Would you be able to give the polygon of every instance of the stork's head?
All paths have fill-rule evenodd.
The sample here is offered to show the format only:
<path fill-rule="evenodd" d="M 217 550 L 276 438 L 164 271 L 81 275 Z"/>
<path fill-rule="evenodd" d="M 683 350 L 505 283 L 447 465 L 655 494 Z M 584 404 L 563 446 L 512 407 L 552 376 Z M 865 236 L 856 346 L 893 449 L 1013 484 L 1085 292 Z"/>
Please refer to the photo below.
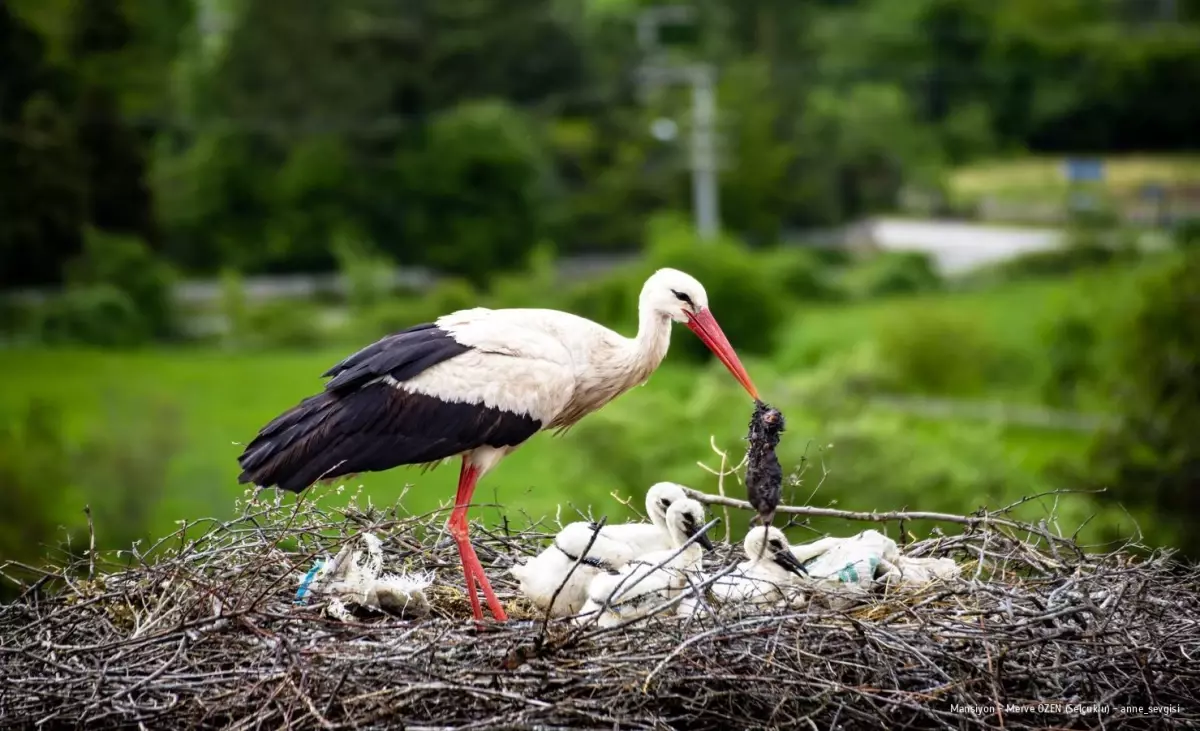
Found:
<path fill-rule="evenodd" d="M 665 268 L 657 271 L 646 281 L 640 296 L 640 308 L 644 311 L 650 311 L 674 321 L 686 324 L 717 357 L 755 400 L 759 399 L 757 390 L 722 330 L 709 309 L 707 293 L 701 283 L 693 277 L 679 270 Z"/>
<path fill-rule="evenodd" d="M 752 561 L 763 561 L 768 562 L 787 572 L 800 576 L 808 574 L 792 552 L 785 536 L 779 529 L 772 527 L 757 527 L 750 530 L 745 537 L 743 548 L 748 558 Z"/>
<path fill-rule="evenodd" d="M 687 496 L 681 485 L 669 482 L 659 482 L 650 487 L 646 496 L 646 504 L 647 514 L 651 523 L 665 529 L 667 512 L 674 502 Z"/>
<path fill-rule="evenodd" d="M 682 498 L 674 502 L 668 510 L 666 516 L 667 529 L 675 545 L 680 546 L 695 535 L 696 542 L 706 550 L 710 550 L 714 548 L 712 541 L 702 531 L 706 523 L 706 514 L 703 505 L 691 498 Z"/>

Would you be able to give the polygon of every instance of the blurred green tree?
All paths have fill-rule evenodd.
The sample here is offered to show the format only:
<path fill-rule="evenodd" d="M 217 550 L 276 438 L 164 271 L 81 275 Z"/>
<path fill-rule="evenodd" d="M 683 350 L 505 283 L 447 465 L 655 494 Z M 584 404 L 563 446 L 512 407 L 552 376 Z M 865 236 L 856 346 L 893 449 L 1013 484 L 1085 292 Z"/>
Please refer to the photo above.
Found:
<path fill-rule="evenodd" d="M 85 214 L 81 167 L 70 110 L 71 100 L 69 78 L 49 63 L 45 41 L 6 3 L 0 3 L 0 68 L 4 69 L 0 92 L 0 261 L 0 287 L 54 283 L 60 279 L 61 261 L 78 253 L 82 246 L 81 229 Z"/>
<path fill-rule="evenodd" d="M 519 270 L 547 231 L 545 174 L 546 162 L 532 125 L 511 107 L 499 101 L 465 104 L 437 116 L 428 126 L 426 144 L 419 152 L 401 155 L 396 162 L 403 183 L 404 197 L 410 204 L 405 239 L 421 251 L 421 260 L 441 270 L 480 284 L 497 272 Z"/>
<path fill-rule="evenodd" d="M 1200 252 L 1193 251 L 1177 257 L 1145 278 L 1141 291 L 1141 303 L 1123 338 L 1122 358 L 1114 375 L 1116 407 L 1121 418 L 1119 427 L 1098 437 L 1091 453 L 1090 472 L 1084 480 L 1110 489 L 1109 497 L 1139 510 L 1148 511 L 1159 523 L 1175 532 L 1173 544 L 1192 557 L 1200 556 L 1200 535 L 1192 525 L 1200 516 L 1200 390 L 1200 262 Z"/>
<path fill-rule="evenodd" d="M 135 41 L 134 31 L 121 0 L 88 0 L 77 4 L 72 14 L 68 42 L 69 57 L 79 77 L 79 93 L 76 110 L 79 146 L 83 157 L 86 183 L 88 221 L 101 230 L 137 236 L 154 248 L 159 238 L 152 195 L 147 178 L 147 158 L 148 136 L 131 125 L 120 105 L 120 89 L 125 80 L 121 72 L 125 63 L 122 55 Z"/>

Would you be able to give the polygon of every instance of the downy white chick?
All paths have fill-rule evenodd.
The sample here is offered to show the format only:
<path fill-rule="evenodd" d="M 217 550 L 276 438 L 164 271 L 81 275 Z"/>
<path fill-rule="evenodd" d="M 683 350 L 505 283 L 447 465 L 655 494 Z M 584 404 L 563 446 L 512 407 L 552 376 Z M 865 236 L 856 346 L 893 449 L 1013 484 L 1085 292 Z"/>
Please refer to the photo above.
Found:
<path fill-rule="evenodd" d="M 798 582 L 806 576 L 804 570 L 792 554 L 785 535 L 778 528 L 757 526 L 748 531 L 743 542 L 743 550 L 748 559 L 738 564 L 734 572 L 715 580 L 710 586 L 710 598 L 719 603 L 744 603 L 756 605 L 770 604 L 786 600 L 796 603 L 803 601 Z M 705 609 L 699 597 L 692 594 L 681 601 L 678 612 L 679 616 L 690 616 Z"/>
<path fill-rule="evenodd" d="M 760 526 L 750 530 L 744 539 L 743 548 L 748 560 L 739 564 L 737 572 L 713 584 L 712 590 L 719 600 L 763 604 L 771 603 L 792 596 L 797 584 L 797 579 L 807 575 L 792 553 L 785 535 L 779 529 L 772 527 L 764 528 Z"/>
<path fill-rule="evenodd" d="M 619 569 L 639 555 L 672 547 L 671 540 L 666 528 L 666 515 L 672 504 L 686 496 L 681 485 L 661 481 L 647 491 L 645 506 L 650 522 L 605 525 L 592 541 L 597 525 L 584 521 L 569 524 L 559 532 L 550 546 L 523 564 L 514 565 L 509 571 L 520 583 L 521 590 L 539 610 L 545 611 L 557 590 L 558 595 L 550 612 L 551 617 L 569 616 L 577 613 L 586 601 L 588 584 L 601 572 Z M 576 567 L 576 561 L 587 549 L 586 554 Z"/>
<path fill-rule="evenodd" d="M 690 498 L 682 498 L 671 505 L 666 514 L 666 525 L 673 545 L 669 548 L 642 554 L 619 570 L 597 574 L 588 587 L 587 599 L 576 621 L 584 624 L 594 621 L 601 627 L 610 627 L 629 619 L 647 614 L 659 604 L 676 596 L 689 585 L 689 574 L 696 576 L 704 551 L 712 549 L 712 541 L 701 531 L 705 523 L 705 509 L 700 503 Z M 693 535 L 697 539 L 685 548 L 680 549 Z"/>

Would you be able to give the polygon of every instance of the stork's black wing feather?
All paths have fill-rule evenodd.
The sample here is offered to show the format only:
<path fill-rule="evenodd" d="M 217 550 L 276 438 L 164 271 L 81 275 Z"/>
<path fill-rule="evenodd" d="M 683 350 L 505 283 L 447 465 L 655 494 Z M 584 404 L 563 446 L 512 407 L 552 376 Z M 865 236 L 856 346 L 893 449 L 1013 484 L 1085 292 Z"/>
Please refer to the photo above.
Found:
<path fill-rule="evenodd" d="M 451 334 L 431 323 L 424 323 L 385 337 L 344 359 L 324 373 L 322 377 L 333 377 L 325 386 L 326 391 L 343 392 L 360 386 L 376 378 L 387 375 L 401 382 L 413 378 L 428 368 L 469 351 L 471 347 L 458 342 Z"/>
<path fill-rule="evenodd" d="M 307 398 L 263 427 L 238 458 L 243 471 L 238 479 L 264 487 L 277 486 L 297 492 L 316 482 L 362 472 L 380 471 L 403 465 L 427 464 L 483 446 L 502 447 L 518 445 L 542 428 L 541 422 L 526 414 L 519 414 L 459 399 L 446 399 L 405 389 L 402 384 L 434 365 L 451 359 L 471 349 L 430 323 L 391 335 L 346 358 L 323 375 L 332 377 L 322 392 Z M 380 381 L 382 376 L 390 376 L 394 382 Z"/>

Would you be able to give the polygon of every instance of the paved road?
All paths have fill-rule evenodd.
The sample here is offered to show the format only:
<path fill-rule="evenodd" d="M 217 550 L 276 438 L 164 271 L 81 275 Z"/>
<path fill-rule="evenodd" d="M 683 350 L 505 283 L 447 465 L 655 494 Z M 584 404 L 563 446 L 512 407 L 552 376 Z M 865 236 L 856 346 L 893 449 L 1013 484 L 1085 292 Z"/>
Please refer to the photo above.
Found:
<path fill-rule="evenodd" d="M 927 252 L 933 256 L 944 274 L 958 274 L 1026 252 L 1048 249 L 1060 245 L 1063 240 L 1063 232 L 1053 229 L 1038 229 L 994 226 L 956 222 L 897 219 L 876 219 L 860 226 L 857 235 L 870 237 L 876 245 L 885 250 L 915 250 Z"/>

